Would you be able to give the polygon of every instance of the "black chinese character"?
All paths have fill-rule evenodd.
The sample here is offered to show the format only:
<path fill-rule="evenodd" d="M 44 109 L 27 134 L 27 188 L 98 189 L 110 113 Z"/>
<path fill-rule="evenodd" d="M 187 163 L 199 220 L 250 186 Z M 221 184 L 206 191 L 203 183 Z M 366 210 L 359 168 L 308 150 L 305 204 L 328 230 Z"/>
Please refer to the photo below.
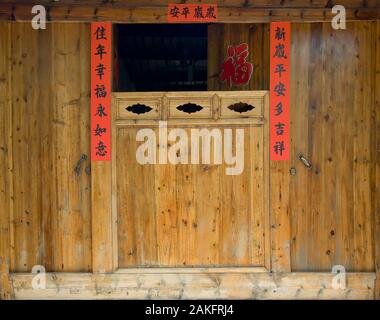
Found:
<path fill-rule="evenodd" d="M 99 126 L 99 125 L 98 123 L 94 131 L 95 132 L 95 136 L 102 136 L 102 134 L 106 132 L 106 128 L 103 128 Z"/>
<path fill-rule="evenodd" d="M 170 15 L 173 17 L 178 18 L 178 16 L 180 12 L 178 7 L 174 6 L 171 10 L 170 8 Z"/>
<path fill-rule="evenodd" d="M 95 71 L 96 71 L 96 75 L 99 76 L 99 79 L 103 79 L 102 78 L 104 74 L 104 70 L 106 69 L 104 65 L 100 63 L 99 63 L 96 68 Z"/>
<path fill-rule="evenodd" d="M 96 112 L 95 116 L 99 116 L 101 118 L 105 116 L 106 116 L 108 115 L 104 112 L 105 108 L 105 107 L 100 104 L 99 104 L 97 108 L 97 112 Z"/>
<path fill-rule="evenodd" d="M 281 102 L 280 102 L 275 106 L 276 112 L 275 116 L 278 116 L 282 114 L 283 112 L 283 107 Z"/>
<path fill-rule="evenodd" d="M 284 150 L 285 152 L 284 141 L 277 141 L 274 146 L 274 151 L 276 154 L 280 154 L 281 157 L 283 153 Z"/>
<path fill-rule="evenodd" d="M 185 16 L 186 19 L 187 17 L 190 13 L 190 11 L 188 7 L 184 7 L 181 13 L 181 15 Z"/>
<path fill-rule="evenodd" d="M 100 44 L 99 44 L 97 48 L 96 47 L 96 51 L 95 55 L 99 55 L 100 57 L 100 59 L 102 59 L 104 54 L 108 54 L 107 53 L 105 50 L 105 46 L 104 46 Z"/>
<path fill-rule="evenodd" d="M 96 97 L 99 98 L 105 98 L 107 95 L 106 89 L 104 85 L 96 85 L 95 92 Z"/>
<path fill-rule="evenodd" d="M 276 47 L 276 51 L 273 57 L 283 58 L 287 59 L 287 56 L 285 55 L 284 46 L 283 44 L 278 44 Z"/>
<path fill-rule="evenodd" d="M 277 64 L 276 66 L 275 73 L 278 73 L 279 75 L 280 78 L 282 73 L 283 72 L 287 71 L 285 70 L 283 64 Z"/>
<path fill-rule="evenodd" d="M 102 39 L 107 40 L 106 36 L 105 38 L 106 33 L 106 29 L 102 26 L 100 28 L 99 26 L 94 34 L 96 35 L 96 40 L 100 40 Z"/>
<path fill-rule="evenodd" d="M 274 90 L 277 94 L 277 96 L 285 96 L 284 92 L 286 91 L 285 87 L 283 83 L 279 82 L 275 87 Z"/>
<path fill-rule="evenodd" d="M 286 29 L 277 27 L 275 33 L 275 39 L 278 40 L 285 40 L 285 30 Z"/>
<path fill-rule="evenodd" d="M 282 135 L 284 134 L 284 130 L 285 124 L 280 122 L 279 121 L 276 125 L 275 123 L 276 131 L 276 135 Z"/>
<path fill-rule="evenodd" d="M 216 19 L 215 12 L 215 7 L 211 6 L 207 8 L 206 16 L 204 17 L 208 18 L 211 18 Z"/>
<path fill-rule="evenodd" d="M 195 9 L 194 14 L 194 18 L 200 18 L 200 19 L 204 18 L 203 13 L 202 7 L 198 6 Z"/>
<path fill-rule="evenodd" d="M 101 141 L 99 141 L 97 146 L 96 147 L 97 150 L 96 155 L 103 157 L 107 154 L 106 148 L 107 148 L 105 144 Z"/>

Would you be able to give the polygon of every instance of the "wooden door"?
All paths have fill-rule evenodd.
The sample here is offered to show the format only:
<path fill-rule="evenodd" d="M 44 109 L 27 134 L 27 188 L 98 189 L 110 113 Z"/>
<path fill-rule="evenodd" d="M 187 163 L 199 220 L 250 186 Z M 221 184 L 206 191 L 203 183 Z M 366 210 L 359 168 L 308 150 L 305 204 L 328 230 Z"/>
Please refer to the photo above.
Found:
<path fill-rule="evenodd" d="M 269 266 L 268 235 L 269 212 L 268 207 L 268 163 L 266 114 L 268 110 L 266 91 L 252 92 L 226 93 L 228 92 L 165 93 L 115 93 L 113 99 L 113 145 L 112 180 L 113 208 L 117 223 L 117 249 L 118 267 L 163 267 L 196 266 L 201 267 L 224 266 Z M 203 163 L 201 143 L 198 147 L 201 163 L 197 164 L 192 162 L 193 141 L 188 142 L 188 163 L 172 164 L 168 159 L 166 164 L 159 163 L 160 152 L 167 153 L 160 137 L 181 130 L 191 141 L 193 129 L 206 130 L 215 134 L 209 142 L 211 146 L 209 163 Z M 238 147 L 236 140 L 238 129 L 244 137 L 242 146 L 244 168 L 239 175 L 227 175 L 227 168 L 231 166 L 225 162 L 214 161 L 217 151 L 218 131 L 223 141 L 222 154 L 226 152 L 225 131 L 232 130 L 232 149 L 234 156 Z M 136 152 L 147 139 L 138 142 L 136 138 L 141 129 L 150 129 L 153 136 L 157 163 L 141 164 L 137 161 Z M 171 148 L 178 140 L 168 142 L 167 148 Z M 163 134 L 165 123 L 167 133 Z"/>
<path fill-rule="evenodd" d="M 372 164 L 374 160 L 374 128 L 373 119 L 375 104 L 373 98 L 375 68 L 374 63 L 373 44 L 375 24 L 369 23 L 347 23 L 347 30 L 334 31 L 329 23 L 292 25 L 292 70 L 298 70 L 292 72 L 292 104 L 291 112 L 292 126 L 291 135 L 292 143 L 290 167 L 295 167 L 296 173 L 290 177 L 289 189 L 291 244 L 291 259 L 292 271 L 331 271 L 334 265 L 343 265 L 347 271 L 374 271 L 373 246 L 373 228 L 372 215 L 374 211 L 374 172 Z M 308 170 L 298 158 L 300 153 L 311 162 L 312 167 Z"/>

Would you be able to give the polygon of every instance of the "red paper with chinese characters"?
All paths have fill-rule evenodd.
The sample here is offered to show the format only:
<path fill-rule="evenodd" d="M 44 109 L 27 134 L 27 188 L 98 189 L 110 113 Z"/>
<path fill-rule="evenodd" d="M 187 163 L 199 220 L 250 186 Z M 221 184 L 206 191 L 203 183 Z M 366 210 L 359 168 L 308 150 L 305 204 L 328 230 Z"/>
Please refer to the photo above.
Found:
<path fill-rule="evenodd" d="M 168 4 L 168 23 L 187 23 L 192 22 L 201 23 L 203 22 L 208 23 L 213 22 L 217 22 L 218 18 L 218 8 L 217 4 Z"/>
<path fill-rule="evenodd" d="M 220 82 L 226 82 L 230 88 L 234 85 L 236 86 L 247 85 L 251 78 L 253 71 L 253 64 L 247 61 L 247 57 L 249 56 L 249 47 L 247 43 L 243 43 L 235 46 L 229 45 L 227 51 L 227 58 L 223 61 L 222 66 L 222 70 L 220 74 Z"/>
<path fill-rule="evenodd" d="M 111 45 L 112 29 L 112 24 L 105 22 L 96 22 L 91 24 L 91 113 L 91 161 L 111 161 L 111 65 L 112 49 Z"/>
<path fill-rule="evenodd" d="M 289 22 L 272 22 L 270 29 L 270 159 L 274 161 L 285 160 L 289 160 L 290 154 L 290 46 L 291 26 Z"/>

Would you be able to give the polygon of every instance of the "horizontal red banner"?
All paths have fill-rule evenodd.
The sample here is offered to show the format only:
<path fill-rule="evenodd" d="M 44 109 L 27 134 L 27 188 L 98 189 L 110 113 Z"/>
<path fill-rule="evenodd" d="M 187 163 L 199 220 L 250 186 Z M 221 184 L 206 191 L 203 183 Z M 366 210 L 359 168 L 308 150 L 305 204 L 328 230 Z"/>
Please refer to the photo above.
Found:
<path fill-rule="evenodd" d="M 200 23 L 204 22 L 206 23 L 213 22 L 217 22 L 218 18 L 218 8 L 217 4 L 168 4 L 168 22 L 173 23 L 182 23 L 195 22 Z"/>

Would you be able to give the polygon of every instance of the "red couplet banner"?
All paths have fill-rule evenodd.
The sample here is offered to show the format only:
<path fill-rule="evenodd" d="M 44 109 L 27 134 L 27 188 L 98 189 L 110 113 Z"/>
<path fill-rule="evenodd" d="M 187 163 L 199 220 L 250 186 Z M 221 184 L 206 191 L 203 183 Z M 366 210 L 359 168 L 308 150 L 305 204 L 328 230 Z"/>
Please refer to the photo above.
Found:
<path fill-rule="evenodd" d="M 217 4 L 168 4 L 168 23 L 185 23 L 194 22 L 199 23 L 206 22 L 208 23 L 213 22 L 217 22 L 218 18 L 218 8 Z"/>
<path fill-rule="evenodd" d="M 291 26 L 289 22 L 272 22 L 270 29 L 270 157 L 272 161 L 289 160 L 290 154 L 290 48 Z"/>
<path fill-rule="evenodd" d="M 91 161 L 111 161 L 111 65 L 112 49 L 111 45 L 112 31 L 112 23 L 96 22 L 91 24 L 91 112 Z"/>

